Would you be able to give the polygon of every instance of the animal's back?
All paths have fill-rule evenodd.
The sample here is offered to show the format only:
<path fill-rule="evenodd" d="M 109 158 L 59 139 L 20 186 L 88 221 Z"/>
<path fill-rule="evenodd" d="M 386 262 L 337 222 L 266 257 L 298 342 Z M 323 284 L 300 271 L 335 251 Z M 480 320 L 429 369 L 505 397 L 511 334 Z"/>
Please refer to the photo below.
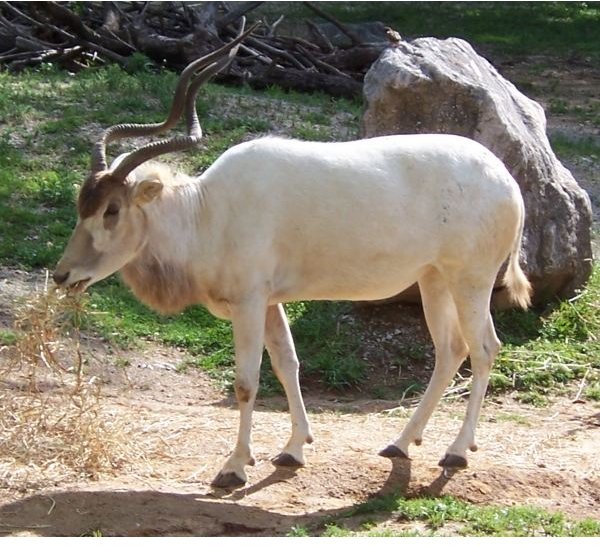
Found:
<path fill-rule="evenodd" d="M 513 240 L 513 231 L 503 225 L 507 210 L 518 209 L 518 187 L 500 161 L 481 145 L 465 138 L 446 135 L 405 135 L 338 143 L 306 142 L 276 138 L 259 139 L 234 147 L 222 156 L 202 178 L 209 187 L 224 193 L 230 214 L 252 220 L 235 222 L 227 236 L 242 243 L 247 235 L 249 255 L 276 255 L 279 259 L 275 265 L 287 285 L 305 285 L 307 293 L 289 295 L 291 299 L 366 299 L 396 294 L 401 284 L 412 283 L 422 267 L 442 261 L 465 260 L 465 254 L 481 252 L 477 247 L 478 233 L 508 230 L 506 239 Z M 338 277 L 329 273 L 339 269 Z"/>
<path fill-rule="evenodd" d="M 354 141 L 334 143 L 310 142 L 269 137 L 255 140 L 233 147 L 219 158 L 203 177 L 228 186 L 237 195 L 260 196 L 275 193 L 279 199 L 295 200 L 304 197 L 314 206 L 318 203 L 376 205 L 386 208 L 390 201 L 396 206 L 409 203 L 407 213 L 422 202 L 430 206 L 440 206 L 456 196 L 469 196 L 485 207 L 484 197 L 519 192 L 516 184 L 500 160 L 484 147 L 473 140 L 453 135 L 395 135 Z"/>

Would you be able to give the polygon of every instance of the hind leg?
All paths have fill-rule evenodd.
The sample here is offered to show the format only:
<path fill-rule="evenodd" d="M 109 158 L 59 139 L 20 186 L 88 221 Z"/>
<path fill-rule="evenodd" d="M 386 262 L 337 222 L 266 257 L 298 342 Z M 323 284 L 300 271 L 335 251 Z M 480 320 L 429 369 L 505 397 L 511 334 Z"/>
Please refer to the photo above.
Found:
<path fill-rule="evenodd" d="M 444 278 L 437 269 L 431 268 L 419 281 L 425 317 L 435 348 L 435 367 L 428 386 L 420 403 L 398 439 L 379 454 L 386 457 L 408 457 L 408 451 L 410 443 L 421 444 L 423 431 L 440 398 L 466 356 L 468 348 L 464 340 L 460 329 L 458 316 L 454 301 Z"/>
<path fill-rule="evenodd" d="M 499 339 L 497 338 L 489 308 L 492 286 L 477 286 L 476 281 L 469 282 L 465 277 L 452 289 L 458 311 L 461 330 L 468 345 L 473 376 L 471 391 L 467 407 L 466 415 L 459 433 L 455 440 L 449 447 L 444 457 L 439 464 L 445 467 L 467 467 L 466 453 L 468 449 L 476 452 L 475 431 L 486 391 L 492 366 L 501 346 Z"/>
<path fill-rule="evenodd" d="M 265 343 L 270 356 L 274 372 L 284 388 L 288 402 L 292 425 L 292 436 L 281 453 L 272 460 L 275 464 L 283 466 L 302 466 L 305 462 L 303 452 L 304 444 L 313 442 L 299 383 L 299 364 L 288 322 L 282 304 L 268 307 L 266 318 Z"/>

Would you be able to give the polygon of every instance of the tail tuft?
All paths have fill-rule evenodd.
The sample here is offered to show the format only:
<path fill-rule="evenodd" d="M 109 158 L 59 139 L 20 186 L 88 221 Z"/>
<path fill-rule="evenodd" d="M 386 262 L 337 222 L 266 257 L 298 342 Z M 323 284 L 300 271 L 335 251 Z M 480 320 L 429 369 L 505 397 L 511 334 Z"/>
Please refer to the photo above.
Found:
<path fill-rule="evenodd" d="M 511 252 L 508 265 L 503 279 L 503 283 L 508 290 L 510 299 L 514 304 L 526 310 L 531 304 L 532 285 L 525 275 L 519 264 L 519 252 L 517 247 L 516 251 Z"/>
<path fill-rule="evenodd" d="M 532 286 L 523 271 L 519 263 L 520 250 L 523 238 L 525 214 L 523 202 L 521 204 L 521 212 L 519 226 L 511 251 L 507 268 L 503 280 L 503 284 L 508 290 L 510 300 L 515 304 L 523 309 L 527 309 L 531 305 Z"/>

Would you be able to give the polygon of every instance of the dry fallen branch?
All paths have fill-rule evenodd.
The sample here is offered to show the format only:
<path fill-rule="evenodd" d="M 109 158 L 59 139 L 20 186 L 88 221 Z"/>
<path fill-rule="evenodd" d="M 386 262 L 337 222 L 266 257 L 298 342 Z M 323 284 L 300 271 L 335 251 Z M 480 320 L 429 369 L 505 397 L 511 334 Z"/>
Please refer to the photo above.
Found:
<path fill-rule="evenodd" d="M 321 17 L 329 21 L 342 31 L 351 40 L 354 45 L 361 45 L 362 41 L 360 37 L 348 27 L 334 17 L 328 14 L 312 2 L 304 2 L 304 4 L 316 13 Z"/>

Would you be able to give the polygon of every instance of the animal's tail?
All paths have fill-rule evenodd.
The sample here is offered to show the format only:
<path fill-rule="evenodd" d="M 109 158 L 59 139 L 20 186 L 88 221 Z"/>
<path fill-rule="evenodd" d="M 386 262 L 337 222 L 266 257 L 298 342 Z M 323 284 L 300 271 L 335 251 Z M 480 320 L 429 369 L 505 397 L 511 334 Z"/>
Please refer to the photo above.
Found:
<path fill-rule="evenodd" d="M 523 234 L 524 226 L 524 207 L 522 206 L 521 216 L 519 230 L 512 247 L 507 268 L 503 280 L 503 284 L 508 290 L 509 296 L 511 301 L 525 310 L 531 303 L 531 299 L 532 287 L 519 264 L 519 257 Z"/>

